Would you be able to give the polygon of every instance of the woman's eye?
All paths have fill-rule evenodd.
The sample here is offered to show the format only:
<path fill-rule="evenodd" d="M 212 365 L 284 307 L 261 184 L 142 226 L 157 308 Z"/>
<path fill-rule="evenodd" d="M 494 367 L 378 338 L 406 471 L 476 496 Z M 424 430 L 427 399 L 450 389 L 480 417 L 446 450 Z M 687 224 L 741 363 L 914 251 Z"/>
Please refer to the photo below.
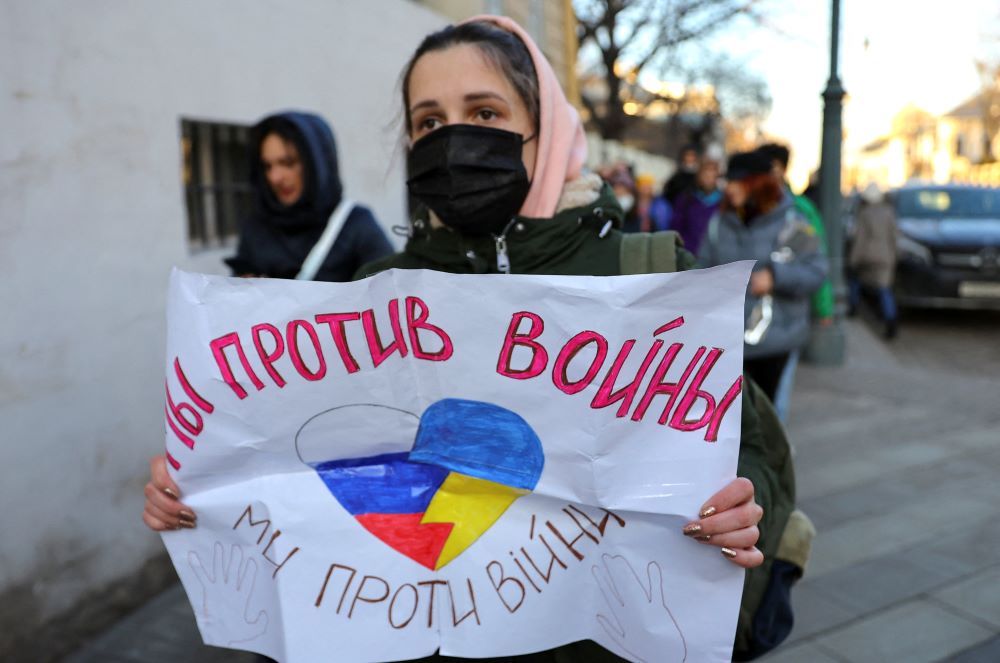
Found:
<path fill-rule="evenodd" d="M 423 120 L 418 124 L 418 128 L 422 131 L 430 131 L 435 129 L 440 126 L 440 122 L 437 118 L 431 117 Z"/>
<path fill-rule="evenodd" d="M 489 121 L 494 119 L 499 115 L 491 109 L 485 108 L 487 109 L 480 109 L 477 113 L 477 117 L 481 120 L 485 121 Z"/>

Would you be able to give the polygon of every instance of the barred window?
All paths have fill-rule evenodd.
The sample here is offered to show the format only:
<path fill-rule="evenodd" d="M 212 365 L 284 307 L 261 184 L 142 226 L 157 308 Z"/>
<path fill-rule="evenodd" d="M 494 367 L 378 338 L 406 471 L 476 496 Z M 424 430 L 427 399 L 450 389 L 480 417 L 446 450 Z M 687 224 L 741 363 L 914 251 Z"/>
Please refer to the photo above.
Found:
<path fill-rule="evenodd" d="M 194 251 L 232 245 L 238 236 L 240 221 L 252 211 L 253 195 L 250 180 L 248 149 L 249 127 L 244 125 L 200 121 L 181 118 L 181 142 L 183 158 L 183 179 L 188 220 L 189 247 Z"/>

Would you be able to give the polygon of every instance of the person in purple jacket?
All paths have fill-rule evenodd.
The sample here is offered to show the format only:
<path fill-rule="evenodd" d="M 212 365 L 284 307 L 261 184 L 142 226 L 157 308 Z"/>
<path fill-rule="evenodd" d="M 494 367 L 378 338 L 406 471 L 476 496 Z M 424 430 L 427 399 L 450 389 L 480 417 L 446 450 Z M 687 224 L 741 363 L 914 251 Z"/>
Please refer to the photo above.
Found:
<path fill-rule="evenodd" d="M 721 204 L 721 192 L 718 187 L 720 166 L 718 161 L 706 155 L 700 163 L 696 175 L 696 186 L 694 190 L 683 193 L 676 201 L 670 227 L 681 235 L 686 249 L 697 255 L 709 221 Z"/>

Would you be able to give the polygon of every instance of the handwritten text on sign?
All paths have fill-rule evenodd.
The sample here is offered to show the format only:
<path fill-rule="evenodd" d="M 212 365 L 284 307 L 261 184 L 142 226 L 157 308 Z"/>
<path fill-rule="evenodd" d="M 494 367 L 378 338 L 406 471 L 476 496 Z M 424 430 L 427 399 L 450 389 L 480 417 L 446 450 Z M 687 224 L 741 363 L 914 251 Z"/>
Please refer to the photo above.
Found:
<path fill-rule="evenodd" d="M 163 537 L 190 597 L 206 642 L 257 651 L 282 661 L 311 661 L 335 647 L 338 661 L 399 660 L 434 653 L 480 657 L 526 653 L 590 638 L 632 660 L 724 660 L 734 629 L 743 576 L 706 548 L 687 541 L 678 531 L 704 499 L 734 475 L 739 440 L 743 295 L 749 267 L 739 264 L 700 272 L 629 277 L 468 277 L 420 271 L 393 271 L 350 285 L 230 279 L 174 272 L 170 289 L 166 408 L 167 458 L 188 503 L 199 511 L 199 526 Z"/>

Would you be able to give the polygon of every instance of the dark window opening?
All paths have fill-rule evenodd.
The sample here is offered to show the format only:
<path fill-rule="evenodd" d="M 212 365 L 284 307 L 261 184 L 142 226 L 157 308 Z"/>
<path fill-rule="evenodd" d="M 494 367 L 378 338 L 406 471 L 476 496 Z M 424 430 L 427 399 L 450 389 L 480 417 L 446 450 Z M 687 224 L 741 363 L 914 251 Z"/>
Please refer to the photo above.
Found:
<path fill-rule="evenodd" d="M 253 199 L 247 151 L 249 126 L 181 119 L 181 143 L 183 159 L 183 179 L 188 220 L 188 240 L 192 251 L 232 245 L 238 235 L 241 221 L 252 211 Z"/>

